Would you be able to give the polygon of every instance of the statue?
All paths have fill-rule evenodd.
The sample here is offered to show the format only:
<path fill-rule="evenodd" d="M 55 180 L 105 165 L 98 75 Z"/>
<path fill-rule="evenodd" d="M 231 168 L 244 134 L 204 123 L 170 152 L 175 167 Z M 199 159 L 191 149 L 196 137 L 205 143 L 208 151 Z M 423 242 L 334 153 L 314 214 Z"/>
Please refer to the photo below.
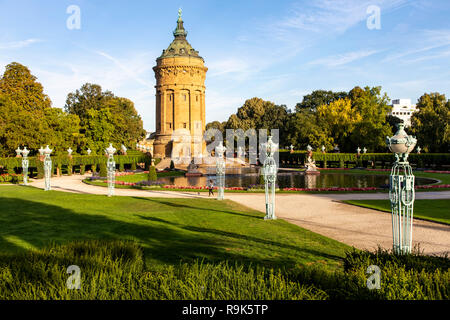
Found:
<path fill-rule="evenodd" d="M 307 147 L 307 160 L 305 164 L 306 170 L 305 169 L 305 174 L 320 174 L 320 173 L 317 169 L 315 162 L 312 158 L 312 148 L 309 144 Z"/>
<path fill-rule="evenodd" d="M 199 166 L 196 164 L 195 163 L 193 158 L 187 168 L 187 172 L 185 174 L 186 177 L 198 176 L 202 176 L 203 174 L 198 170 Z"/>

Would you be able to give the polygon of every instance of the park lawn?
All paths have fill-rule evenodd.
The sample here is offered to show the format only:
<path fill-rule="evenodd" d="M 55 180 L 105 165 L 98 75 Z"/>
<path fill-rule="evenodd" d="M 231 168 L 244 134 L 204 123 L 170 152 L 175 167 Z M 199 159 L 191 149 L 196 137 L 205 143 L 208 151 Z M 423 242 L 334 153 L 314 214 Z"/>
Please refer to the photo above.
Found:
<path fill-rule="evenodd" d="M 433 200 L 415 200 L 414 205 L 414 217 L 422 219 L 431 221 L 438 222 L 450 225 L 450 199 L 435 199 Z M 391 212 L 390 204 L 390 200 L 345 200 L 344 203 L 365 207 L 382 211 L 387 212 Z"/>
<path fill-rule="evenodd" d="M 293 267 L 297 265 L 316 264 L 331 270 L 341 267 L 342 259 L 349 246 L 299 227 L 282 220 L 264 221 L 263 213 L 247 208 L 229 200 L 219 201 L 211 199 L 183 199 L 128 197 L 108 197 L 101 195 L 79 194 L 54 191 L 44 191 L 33 187 L 15 186 L 2 186 L 0 197 L 0 250 L 7 253 L 21 252 L 34 248 L 42 248 L 52 244 L 63 244 L 76 240 L 111 240 L 115 239 L 134 240 L 144 248 L 146 268 L 157 270 L 168 265 L 178 265 L 180 261 L 189 262 L 201 259 L 212 262 L 229 261 L 237 261 L 246 264 L 256 265 Z"/>

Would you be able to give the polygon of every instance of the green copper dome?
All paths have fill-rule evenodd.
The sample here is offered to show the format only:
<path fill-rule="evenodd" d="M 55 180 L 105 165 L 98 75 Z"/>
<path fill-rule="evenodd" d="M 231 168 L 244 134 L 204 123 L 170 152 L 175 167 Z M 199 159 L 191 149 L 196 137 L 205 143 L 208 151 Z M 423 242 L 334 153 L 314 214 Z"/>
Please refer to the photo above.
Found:
<path fill-rule="evenodd" d="M 166 58 L 171 57 L 177 57 L 186 56 L 199 58 L 203 60 L 202 56 L 199 56 L 198 51 L 192 48 L 192 47 L 186 39 L 187 32 L 184 28 L 183 23 L 181 16 L 181 8 L 178 12 L 177 28 L 173 32 L 174 38 L 175 38 L 166 50 L 163 50 L 162 55 L 158 59 Z"/>

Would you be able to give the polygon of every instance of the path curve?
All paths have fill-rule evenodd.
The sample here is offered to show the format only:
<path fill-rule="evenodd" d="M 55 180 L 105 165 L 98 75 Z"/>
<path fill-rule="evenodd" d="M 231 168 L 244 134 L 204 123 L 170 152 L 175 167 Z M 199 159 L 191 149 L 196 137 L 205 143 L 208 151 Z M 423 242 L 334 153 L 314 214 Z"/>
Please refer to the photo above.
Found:
<path fill-rule="evenodd" d="M 387 199 L 388 193 L 305 194 L 289 194 L 285 193 L 276 195 L 276 213 L 277 217 L 304 228 L 355 247 L 361 249 L 375 250 L 378 245 L 389 250 L 392 246 L 392 225 L 390 214 L 371 209 L 349 205 L 339 202 L 343 200 L 381 199 Z M 437 254 L 450 253 L 450 226 L 442 224 L 415 219 L 413 231 L 413 245 L 420 244 L 420 248 L 427 254 Z M 52 178 L 52 190 L 68 192 L 95 194 L 107 194 L 107 188 L 85 184 L 81 180 L 89 176 L 72 175 Z M 115 196 L 131 196 L 177 198 L 208 198 L 207 193 L 126 189 L 115 188 Z M 265 212 L 265 201 L 263 193 L 226 193 L 224 197 L 253 209 Z M 416 192 L 416 199 L 450 199 L 450 191 L 441 191 L 439 192 Z M 40 188 L 44 187 L 44 180 L 33 180 L 30 185 Z"/>

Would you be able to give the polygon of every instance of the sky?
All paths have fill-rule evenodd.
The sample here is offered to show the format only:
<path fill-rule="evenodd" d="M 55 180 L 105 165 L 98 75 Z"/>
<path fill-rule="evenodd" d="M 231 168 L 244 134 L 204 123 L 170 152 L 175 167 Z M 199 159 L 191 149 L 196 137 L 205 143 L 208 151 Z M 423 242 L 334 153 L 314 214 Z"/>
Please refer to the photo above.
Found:
<path fill-rule="evenodd" d="M 206 121 L 226 121 L 247 99 L 258 97 L 292 109 L 307 94 L 315 90 L 349 91 L 356 86 L 381 86 L 391 99 L 410 98 L 414 104 L 425 92 L 440 92 L 450 99 L 450 0 L 310 0 L 306 1 L 260 0 L 179 0 L 175 1 L 129 0 L 0 0 L 0 74 L 10 62 L 18 62 L 27 66 L 43 85 L 46 94 L 51 98 L 53 107 L 63 108 L 68 93 L 73 92 L 87 82 L 97 84 L 119 96 L 131 99 L 144 122 L 144 128 L 150 132 L 155 130 L 155 77 L 152 69 L 156 64 L 156 59 L 172 41 L 178 15 L 178 8 L 182 8 L 184 25 L 188 33 L 187 39 L 205 60 L 208 71 L 206 77 Z"/>

